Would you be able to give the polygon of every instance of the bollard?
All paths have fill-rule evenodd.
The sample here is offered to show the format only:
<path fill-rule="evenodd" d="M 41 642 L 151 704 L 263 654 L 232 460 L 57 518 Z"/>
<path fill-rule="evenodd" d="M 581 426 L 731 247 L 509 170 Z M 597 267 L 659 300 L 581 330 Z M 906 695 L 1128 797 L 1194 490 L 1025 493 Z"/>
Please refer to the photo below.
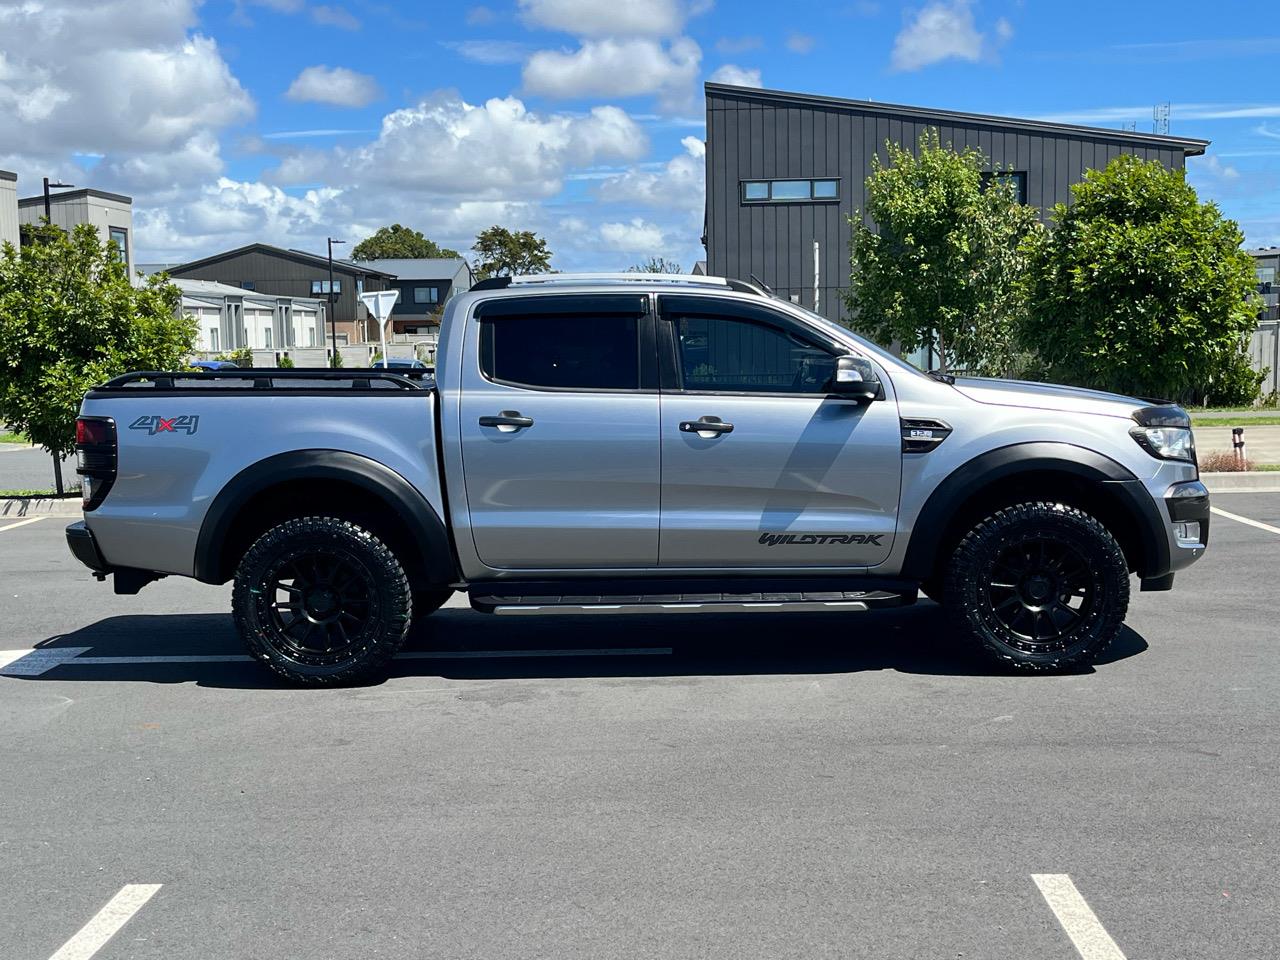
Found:
<path fill-rule="evenodd" d="M 1244 427 L 1236 427 L 1232 429 L 1232 437 L 1233 451 L 1237 461 L 1244 461 L 1246 458 L 1246 446 L 1244 438 Z"/>

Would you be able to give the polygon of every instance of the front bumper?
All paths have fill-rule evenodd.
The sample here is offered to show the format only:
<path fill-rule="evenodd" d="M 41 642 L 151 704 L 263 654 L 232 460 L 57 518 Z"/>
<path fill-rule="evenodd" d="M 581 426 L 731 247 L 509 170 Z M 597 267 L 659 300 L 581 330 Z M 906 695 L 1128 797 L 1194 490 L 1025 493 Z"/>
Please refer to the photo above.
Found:
<path fill-rule="evenodd" d="M 1208 489 L 1198 479 L 1173 483 L 1166 489 L 1162 498 L 1165 517 L 1164 530 L 1167 546 L 1167 562 L 1163 571 L 1153 571 L 1141 579 L 1141 590 L 1146 591 L 1171 590 L 1175 572 L 1188 566 L 1200 558 L 1207 548 L 1211 513 Z"/>

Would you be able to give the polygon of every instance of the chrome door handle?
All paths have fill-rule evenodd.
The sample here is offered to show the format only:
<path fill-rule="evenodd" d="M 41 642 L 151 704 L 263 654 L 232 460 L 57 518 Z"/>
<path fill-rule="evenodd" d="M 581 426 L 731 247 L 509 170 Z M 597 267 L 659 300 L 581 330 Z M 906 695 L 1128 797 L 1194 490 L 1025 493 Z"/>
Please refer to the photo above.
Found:
<path fill-rule="evenodd" d="M 704 416 L 695 421 L 682 421 L 679 426 L 682 432 L 693 432 L 706 439 L 732 432 L 734 428 L 734 424 L 721 421 L 718 417 L 710 416 Z"/>
<path fill-rule="evenodd" d="M 533 426 L 534 422 L 533 418 L 521 415 L 519 411 L 505 410 L 496 416 L 481 416 L 478 422 L 481 427 L 496 427 L 499 431 L 508 433 Z"/>

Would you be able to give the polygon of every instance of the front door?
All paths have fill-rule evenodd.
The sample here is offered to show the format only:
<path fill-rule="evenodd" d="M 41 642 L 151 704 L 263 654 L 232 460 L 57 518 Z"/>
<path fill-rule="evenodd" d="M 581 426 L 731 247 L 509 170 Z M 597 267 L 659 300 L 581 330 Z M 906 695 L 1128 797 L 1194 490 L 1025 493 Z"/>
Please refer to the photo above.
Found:
<path fill-rule="evenodd" d="M 664 368 L 661 405 L 662 495 L 660 561 L 664 567 L 762 568 L 869 567 L 885 561 L 894 542 L 901 476 L 901 430 L 892 385 L 881 369 L 887 398 L 864 404 L 827 393 L 836 355 L 851 351 L 778 310 L 720 298 L 681 295 L 660 297 L 659 348 Z"/>
<path fill-rule="evenodd" d="M 462 456 L 471 532 L 479 559 L 493 569 L 536 569 L 653 567 L 657 564 L 660 484 L 656 364 L 647 295 L 505 297 L 479 304 L 464 355 L 479 361 L 463 371 L 460 410 Z"/>

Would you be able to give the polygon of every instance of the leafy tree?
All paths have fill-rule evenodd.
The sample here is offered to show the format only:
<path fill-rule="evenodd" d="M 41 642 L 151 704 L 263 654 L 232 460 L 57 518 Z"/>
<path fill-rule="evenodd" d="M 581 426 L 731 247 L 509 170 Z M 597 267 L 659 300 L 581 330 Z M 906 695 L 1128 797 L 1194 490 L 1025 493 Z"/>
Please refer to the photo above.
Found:
<path fill-rule="evenodd" d="M 1122 155 L 1072 188 L 1073 205 L 1058 204 L 1053 211 L 1055 229 L 1027 244 L 1030 256 L 1029 315 L 1023 329 L 1024 342 L 1038 351 L 1047 363 L 1049 376 L 1071 383 L 1135 395 L 1226 404 L 1247 403 L 1257 397 L 1261 376 L 1251 369 L 1246 349 L 1257 320 L 1256 283 L 1252 258 L 1241 250 L 1242 234 L 1235 222 L 1224 218 L 1215 203 L 1201 203 L 1182 171 L 1169 171 L 1159 163 Z"/>
<path fill-rule="evenodd" d="M 633 273 L 668 274 L 680 274 L 684 272 L 680 264 L 674 261 L 669 261 L 662 257 L 651 256 L 645 262 L 628 267 L 626 272 Z"/>
<path fill-rule="evenodd" d="M 550 268 L 551 253 L 546 246 L 546 241 L 531 231 L 511 231 L 503 227 L 496 225 L 480 232 L 472 249 L 478 254 L 472 268 L 477 280 L 498 276 L 508 276 L 547 272 Z"/>
<path fill-rule="evenodd" d="M 278 366 L 281 369 L 294 369 L 295 364 L 291 357 L 286 352 L 280 356 Z"/>
<path fill-rule="evenodd" d="M 906 352 L 931 346 L 943 371 L 950 365 L 975 373 L 1009 375 L 1026 360 L 1014 348 L 1016 326 L 1023 308 L 1023 290 L 1017 279 L 1024 268 L 1023 239 L 1040 229 L 1034 209 L 1016 202 L 1012 184 L 1002 177 L 983 177 L 984 155 L 972 148 L 959 152 L 942 145 L 936 129 L 923 132 L 916 153 L 888 141 L 888 164 L 873 157 L 873 172 L 867 180 L 867 214 L 877 227 L 869 227 L 861 216 L 852 217 L 851 284 L 845 300 L 860 329 L 886 345 L 896 340 Z"/>
<path fill-rule="evenodd" d="M 114 244 L 100 242 L 96 228 L 80 224 L 69 236 L 59 229 L 46 226 L 36 229 L 33 243 L 20 251 L 7 243 L 0 254 L 0 421 L 9 423 L 54 455 L 56 487 L 62 492 L 60 461 L 74 447 L 75 421 L 84 392 L 100 382 L 131 370 L 159 370 L 179 368 L 195 346 L 196 322 L 178 313 L 181 292 L 164 277 L 152 277 L 140 286 L 134 286 Z"/>
<path fill-rule="evenodd" d="M 394 258 L 460 258 L 461 254 L 449 248 L 441 247 L 418 231 L 398 224 L 378 228 L 375 234 L 360 241 L 352 250 L 352 260 L 359 261 Z"/>

